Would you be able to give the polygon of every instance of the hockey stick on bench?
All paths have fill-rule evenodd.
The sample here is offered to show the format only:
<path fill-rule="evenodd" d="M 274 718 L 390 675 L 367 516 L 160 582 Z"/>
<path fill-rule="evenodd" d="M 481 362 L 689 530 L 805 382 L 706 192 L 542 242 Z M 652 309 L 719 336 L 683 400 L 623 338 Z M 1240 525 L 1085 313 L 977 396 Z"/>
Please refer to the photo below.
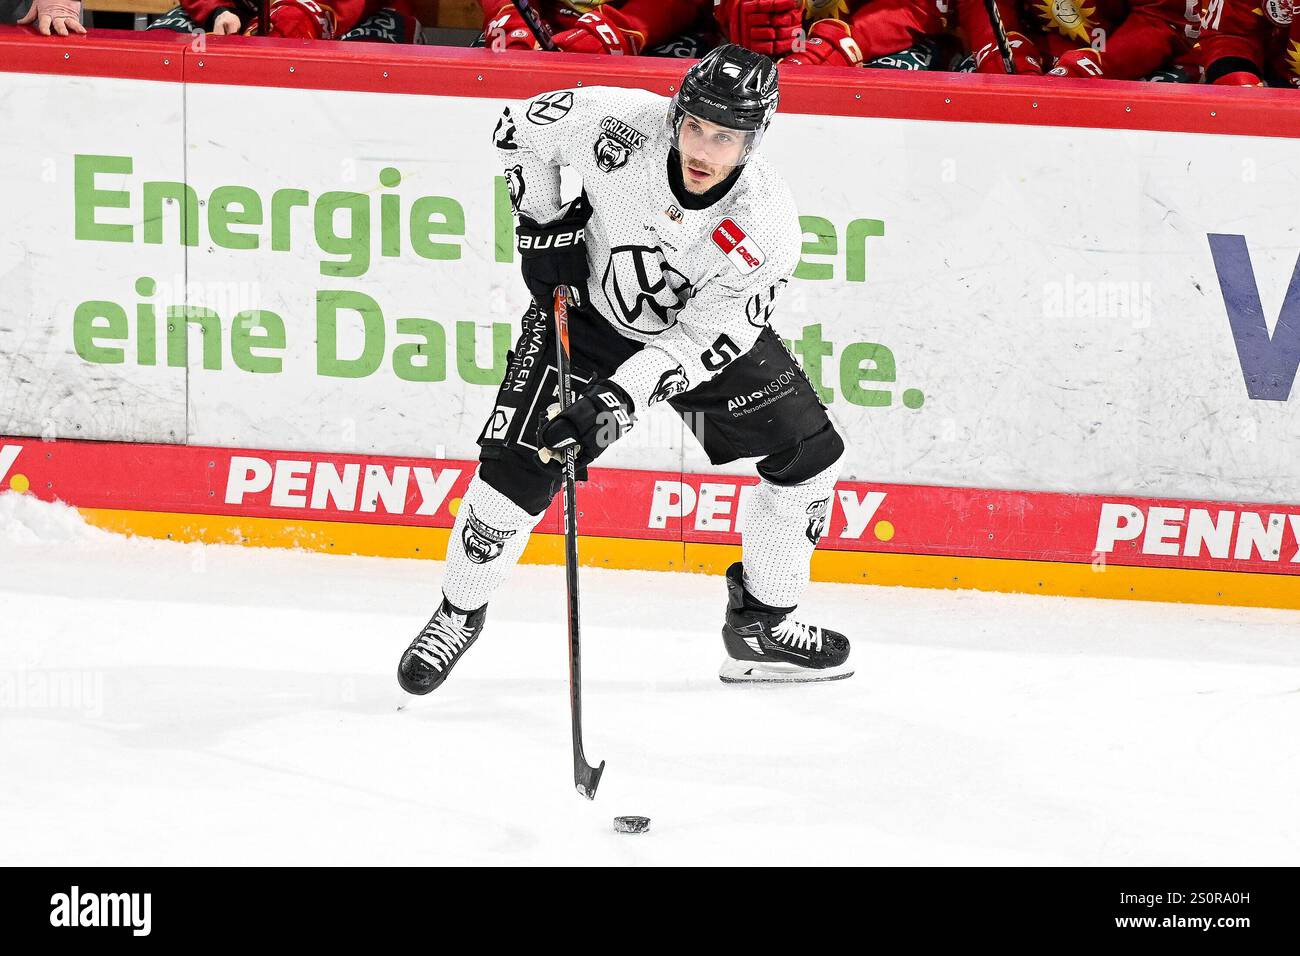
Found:
<path fill-rule="evenodd" d="M 1009 42 L 996 0 L 983 0 L 994 34 L 997 48 L 1007 74 L 1014 76 L 1016 72 Z"/>

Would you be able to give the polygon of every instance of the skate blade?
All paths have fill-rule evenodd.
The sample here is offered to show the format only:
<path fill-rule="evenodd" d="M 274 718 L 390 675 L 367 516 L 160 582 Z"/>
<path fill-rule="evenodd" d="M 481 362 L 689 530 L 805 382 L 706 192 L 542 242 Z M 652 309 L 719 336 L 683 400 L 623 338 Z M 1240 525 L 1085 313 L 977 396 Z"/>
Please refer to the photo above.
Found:
<path fill-rule="evenodd" d="M 834 668 L 814 669 L 786 663 L 742 661 L 728 657 L 723 661 L 719 673 L 720 680 L 725 683 L 802 683 L 823 682 L 846 679 L 854 674 L 852 667 L 846 663 Z"/>

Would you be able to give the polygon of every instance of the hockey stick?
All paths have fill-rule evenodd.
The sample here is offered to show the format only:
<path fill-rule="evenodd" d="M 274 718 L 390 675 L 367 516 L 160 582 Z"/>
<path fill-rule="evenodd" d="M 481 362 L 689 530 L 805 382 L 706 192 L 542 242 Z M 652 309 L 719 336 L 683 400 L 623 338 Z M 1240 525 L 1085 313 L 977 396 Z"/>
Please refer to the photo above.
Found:
<path fill-rule="evenodd" d="M 1011 75 L 1016 75 L 1010 47 L 1006 34 L 1005 28 L 998 9 L 996 0 L 984 0 L 984 4 L 992 26 L 1000 55 L 1007 73 Z"/>
<path fill-rule="evenodd" d="M 574 771 L 574 781 L 578 793 L 590 800 L 594 798 L 605 763 L 593 768 L 587 761 L 583 750 L 581 719 L 580 624 L 578 573 L 576 486 L 576 451 L 570 448 L 564 455 L 563 504 L 570 660 L 570 693 Z M 573 401 L 568 316 L 570 298 L 569 287 L 561 285 L 556 288 L 554 294 L 554 311 L 556 330 L 559 404 L 562 410 L 568 408 Z"/>
<path fill-rule="evenodd" d="M 554 44 L 553 34 L 549 26 L 543 19 L 529 0 L 512 0 L 514 6 L 533 32 L 543 50 L 550 52 L 559 52 L 559 48 Z"/>
<path fill-rule="evenodd" d="M 263 36 L 269 36 L 270 32 L 270 14 L 271 0 L 260 0 L 260 13 L 259 20 L 258 35 Z"/>

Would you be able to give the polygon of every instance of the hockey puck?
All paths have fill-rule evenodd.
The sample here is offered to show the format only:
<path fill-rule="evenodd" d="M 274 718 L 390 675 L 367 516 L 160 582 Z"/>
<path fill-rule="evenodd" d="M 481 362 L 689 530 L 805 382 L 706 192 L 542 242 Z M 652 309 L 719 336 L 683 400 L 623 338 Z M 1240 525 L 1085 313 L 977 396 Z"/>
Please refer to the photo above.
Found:
<path fill-rule="evenodd" d="M 624 833 L 644 833 L 648 831 L 650 824 L 650 818 L 641 816 L 620 816 L 613 819 L 615 832 Z"/>

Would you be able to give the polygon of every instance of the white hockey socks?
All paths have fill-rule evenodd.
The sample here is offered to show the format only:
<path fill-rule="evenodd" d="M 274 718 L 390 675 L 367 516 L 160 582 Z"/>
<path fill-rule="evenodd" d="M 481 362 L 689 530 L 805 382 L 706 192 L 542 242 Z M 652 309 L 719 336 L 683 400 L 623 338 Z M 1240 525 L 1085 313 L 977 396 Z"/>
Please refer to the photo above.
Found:
<path fill-rule="evenodd" d="M 794 608 L 810 579 L 810 561 L 818 540 L 825 530 L 832 504 L 831 499 L 841 464 L 837 461 L 825 470 L 796 485 L 776 485 L 763 478 L 749 497 L 743 522 L 742 545 L 745 589 L 752 597 L 774 608 Z"/>
<path fill-rule="evenodd" d="M 542 515 L 531 515 L 487 483 L 476 473 L 461 503 L 448 543 L 443 591 L 448 601 L 462 611 L 473 611 L 485 605 L 521 556 L 532 531 Z"/>

